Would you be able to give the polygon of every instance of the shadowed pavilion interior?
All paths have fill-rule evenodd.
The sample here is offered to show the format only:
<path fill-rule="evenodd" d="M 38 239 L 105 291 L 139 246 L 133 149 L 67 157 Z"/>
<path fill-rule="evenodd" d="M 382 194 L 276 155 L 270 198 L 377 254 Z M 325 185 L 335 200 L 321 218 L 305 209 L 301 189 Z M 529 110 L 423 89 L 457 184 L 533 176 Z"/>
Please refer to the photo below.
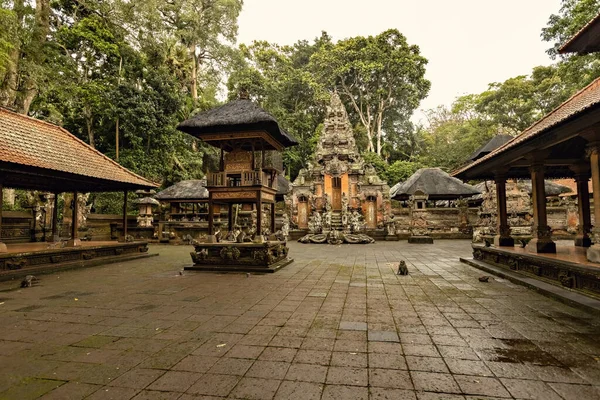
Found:
<path fill-rule="evenodd" d="M 454 176 L 464 180 L 495 180 L 497 196 L 497 223 L 496 236 L 485 245 L 473 245 L 473 256 L 476 260 L 539 278 L 548 282 L 600 297 L 600 192 L 600 77 L 517 136 L 486 155 L 453 172 Z M 554 242 L 547 220 L 545 179 L 573 179 L 577 187 L 579 223 L 576 239 L 572 244 Z M 533 222 L 532 238 L 516 238 L 512 236 L 507 220 L 506 179 L 532 179 Z M 595 34 L 600 28 L 600 17 L 596 17 L 560 49 L 564 52 L 577 52 L 582 54 L 600 50 L 600 36 Z M 590 203 L 589 182 L 591 177 L 594 200 Z M 515 247 L 515 239 L 523 244 L 525 248 Z M 592 213 L 597 224 L 592 227 Z"/>
<path fill-rule="evenodd" d="M 81 266 L 92 265 L 98 260 L 103 263 L 147 256 L 147 242 L 131 240 L 127 233 L 127 192 L 132 190 L 155 188 L 157 185 L 131 172 L 58 126 L 0 108 L 0 197 L 0 279 L 51 270 Z M 49 192 L 54 194 L 50 242 L 16 244 L 2 244 L 2 236 L 7 232 L 2 229 L 2 191 L 4 187 L 9 188 Z M 90 192 L 124 192 L 123 213 L 124 230 L 120 242 L 82 242 L 78 236 L 78 194 Z M 61 239 L 58 235 L 58 198 L 60 193 L 73 193 L 70 237 Z"/>

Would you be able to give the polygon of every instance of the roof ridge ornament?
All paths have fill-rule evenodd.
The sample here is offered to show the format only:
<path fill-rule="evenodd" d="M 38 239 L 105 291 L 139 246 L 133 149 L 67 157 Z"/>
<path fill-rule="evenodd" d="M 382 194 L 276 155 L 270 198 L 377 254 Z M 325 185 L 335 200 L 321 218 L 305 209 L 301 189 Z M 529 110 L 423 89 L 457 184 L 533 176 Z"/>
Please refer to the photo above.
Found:
<path fill-rule="evenodd" d="M 245 87 L 241 87 L 239 92 L 238 97 L 240 100 L 249 100 L 250 98 L 249 92 Z"/>

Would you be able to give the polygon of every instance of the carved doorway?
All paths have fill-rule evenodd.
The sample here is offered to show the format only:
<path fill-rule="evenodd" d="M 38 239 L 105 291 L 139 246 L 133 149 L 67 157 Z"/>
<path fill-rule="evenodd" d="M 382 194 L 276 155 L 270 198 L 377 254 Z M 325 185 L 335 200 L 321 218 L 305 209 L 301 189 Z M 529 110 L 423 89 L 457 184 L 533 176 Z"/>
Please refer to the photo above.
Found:
<path fill-rule="evenodd" d="M 309 209 L 309 205 L 307 197 L 301 195 L 298 199 L 298 228 L 303 229 L 309 228 L 308 227 Z"/>
<path fill-rule="evenodd" d="M 377 221 L 376 204 L 377 204 L 375 196 L 367 196 L 365 221 L 367 229 L 375 229 L 377 225 Z"/>
<path fill-rule="evenodd" d="M 341 188 L 342 184 L 342 180 L 341 177 L 332 177 L 332 209 L 335 211 L 341 211 L 342 207 L 342 192 Z"/>

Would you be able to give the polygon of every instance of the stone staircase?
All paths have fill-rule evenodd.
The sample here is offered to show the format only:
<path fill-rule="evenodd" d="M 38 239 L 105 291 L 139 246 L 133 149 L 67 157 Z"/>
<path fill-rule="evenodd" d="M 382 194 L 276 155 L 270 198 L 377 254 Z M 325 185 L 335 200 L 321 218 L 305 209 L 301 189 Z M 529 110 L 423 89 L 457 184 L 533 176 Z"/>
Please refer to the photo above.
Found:
<path fill-rule="evenodd" d="M 339 231 L 343 231 L 342 218 L 342 216 L 341 211 L 332 211 L 331 220 L 332 229 L 338 230 Z"/>

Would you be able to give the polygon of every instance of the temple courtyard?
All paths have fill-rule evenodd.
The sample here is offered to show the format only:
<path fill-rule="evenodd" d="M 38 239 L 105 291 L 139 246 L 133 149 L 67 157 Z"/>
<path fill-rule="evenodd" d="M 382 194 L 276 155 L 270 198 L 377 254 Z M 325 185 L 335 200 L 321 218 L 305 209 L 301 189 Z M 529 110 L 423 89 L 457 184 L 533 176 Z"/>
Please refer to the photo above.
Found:
<path fill-rule="evenodd" d="M 471 257 L 470 241 L 447 240 L 430 245 L 413 245 L 403 242 L 332 246 L 290 243 L 290 254 L 296 261 L 273 274 L 228 274 L 180 271 L 191 263 L 191 246 L 151 246 L 150 253 L 161 253 L 157 257 L 40 276 L 31 288 L 18 289 L 20 281 L 0 282 L 0 399 L 208 399 L 227 398 L 260 399 L 470 399 L 499 398 L 536 399 L 600 399 L 600 318 L 494 276 L 487 282 L 478 281 L 483 272 L 458 261 L 460 257 Z M 395 264 L 406 259 L 410 275 L 396 276 Z"/>

